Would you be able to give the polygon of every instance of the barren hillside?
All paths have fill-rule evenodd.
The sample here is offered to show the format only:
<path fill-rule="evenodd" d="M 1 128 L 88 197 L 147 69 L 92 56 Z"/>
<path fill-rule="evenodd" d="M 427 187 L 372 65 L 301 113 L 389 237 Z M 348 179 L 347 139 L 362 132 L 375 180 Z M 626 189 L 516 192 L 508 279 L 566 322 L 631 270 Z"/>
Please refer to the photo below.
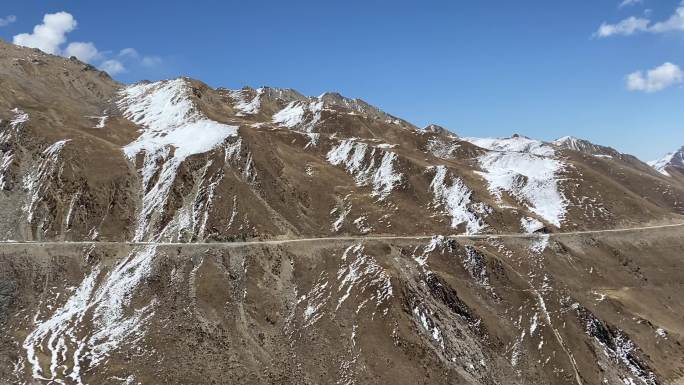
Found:
<path fill-rule="evenodd" d="M 159 383 L 332 384 L 680 384 L 684 379 L 684 304 L 679 293 L 684 283 L 682 227 L 660 225 L 684 223 L 684 177 L 673 166 L 650 165 L 614 149 L 570 136 L 548 143 L 518 135 L 507 138 L 465 138 L 433 124 L 422 129 L 364 102 L 332 93 L 309 98 L 293 90 L 271 88 L 215 89 L 189 78 L 123 85 L 87 64 L 0 42 L 0 233 L 5 244 L 0 245 L 0 384 L 155 384 Z"/>

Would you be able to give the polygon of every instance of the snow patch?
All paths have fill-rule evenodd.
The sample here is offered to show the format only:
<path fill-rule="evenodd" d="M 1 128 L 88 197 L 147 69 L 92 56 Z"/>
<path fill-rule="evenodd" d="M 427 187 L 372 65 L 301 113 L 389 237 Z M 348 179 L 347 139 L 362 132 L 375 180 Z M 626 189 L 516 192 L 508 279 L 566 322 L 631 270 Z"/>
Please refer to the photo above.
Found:
<path fill-rule="evenodd" d="M 99 129 L 105 128 L 106 122 L 109 117 L 108 115 L 105 115 L 101 116 L 86 116 L 86 118 L 96 120 L 96 125 L 92 128 Z"/>
<path fill-rule="evenodd" d="M 29 117 L 27 113 L 17 108 L 15 108 L 10 111 L 15 115 L 9 122 L 9 128 L 0 132 L 0 143 L 5 150 L 0 150 L 2 157 L 0 160 L 0 190 L 5 190 L 8 186 L 6 174 L 11 166 L 15 158 L 12 148 L 12 137 L 18 135 L 24 124 L 29 121 Z"/>
<path fill-rule="evenodd" d="M 347 216 L 351 211 L 352 206 L 348 199 L 348 195 L 343 201 L 341 207 L 337 207 L 331 210 L 331 215 L 337 215 L 336 219 L 332 222 L 332 232 L 338 232 L 343 226 Z"/>
<path fill-rule="evenodd" d="M 151 317 L 154 300 L 142 307 L 130 310 L 135 289 L 151 274 L 152 262 L 156 251 L 156 247 L 146 247 L 134 251 L 126 259 L 115 266 L 98 282 L 101 272 L 99 267 L 94 268 L 85 278 L 65 303 L 46 318 L 36 314 L 33 327 L 23 343 L 34 379 L 63 384 L 67 378 L 77 384 L 83 385 L 82 373 L 93 369 L 104 363 L 109 355 L 120 347 L 133 345 L 143 337 L 142 325 Z M 41 362 L 44 355 L 50 359 L 49 372 L 45 370 L 46 366 Z"/>
<path fill-rule="evenodd" d="M 429 167 L 436 172 L 429 187 L 433 193 L 435 206 L 443 206 L 445 211 L 452 218 L 451 227 L 456 228 L 461 224 L 465 224 L 466 230 L 466 234 L 474 234 L 486 227 L 480 218 L 477 217 L 471 208 L 471 200 L 472 192 L 464 183 L 460 178 L 451 176 L 451 184 L 447 184 L 447 176 L 448 170 L 445 166 L 442 165 L 434 167 Z"/>
<path fill-rule="evenodd" d="M 374 258 L 366 254 L 363 246 L 359 244 L 347 247 L 342 256 L 343 265 L 338 271 L 337 276 L 338 284 L 338 293 L 341 294 L 338 300 L 336 311 L 340 309 L 345 302 L 351 295 L 353 291 L 357 292 L 356 299 L 362 299 L 361 304 L 356 311 L 359 312 L 366 302 L 371 301 L 375 302 L 376 308 L 380 308 L 383 304 L 387 304 L 393 295 L 393 289 L 390 277 L 384 269 L 378 264 Z"/>
<path fill-rule="evenodd" d="M 526 153 L 546 157 L 551 157 L 555 155 L 555 153 L 552 147 L 543 142 L 522 136 L 515 136 L 508 138 L 462 138 L 462 140 L 469 142 L 477 146 L 491 151 L 508 152 L 515 152 Z"/>
<path fill-rule="evenodd" d="M 420 324 L 423 328 L 430 336 L 440 347 L 443 351 L 445 349 L 445 345 L 443 336 L 441 331 L 436 323 L 428 315 L 427 311 L 418 306 L 413 309 L 414 314 L 420 322 Z"/>
<path fill-rule="evenodd" d="M 535 239 L 530 247 L 530 251 L 535 254 L 542 254 L 548 246 L 550 238 L 550 235 L 546 234 L 539 236 Z"/>
<path fill-rule="evenodd" d="M 348 173 L 353 175 L 358 186 L 372 185 L 372 195 L 376 197 L 380 200 L 386 199 L 394 188 L 402 181 L 402 174 L 395 170 L 395 164 L 398 156 L 395 153 L 371 147 L 365 143 L 358 142 L 353 140 L 345 140 L 331 149 L 327 154 L 327 159 L 329 163 L 336 166 L 343 165 Z"/>
<path fill-rule="evenodd" d="M 522 231 L 526 233 L 531 234 L 543 229 L 545 225 L 541 222 L 533 218 L 529 217 L 524 217 L 520 219 Z"/>
<path fill-rule="evenodd" d="M 326 273 L 324 271 L 319 277 L 314 285 L 311 289 L 308 294 L 302 296 L 298 301 L 298 303 L 306 301 L 307 305 L 303 313 L 304 328 L 314 325 L 325 313 L 322 310 L 328 302 L 331 296 L 328 289 L 328 282 Z"/>
<path fill-rule="evenodd" d="M 30 224 L 34 220 L 38 203 L 46 194 L 50 186 L 50 179 L 56 172 L 61 173 L 62 168 L 60 162 L 60 153 L 69 140 L 62 140 L 52 144 L 43 151 L 40 159 L 23 178 L 23 187 L 27 194 L 27 201 L 22 209 L 27 215 L 26 221 Z"/>
<path fill-rule="evenodd" d="M 556 227 L 560 227 L 566 213 L 567 201 L 559 190 L 557 175 L 564 167 L 564 163 L 557 160 L 527 153 L 506 151 L 507 152 L 491 151 L 478 158 L 481 169 L 480 175 L 487 181 L 489 190 L 500 200 L 503 191 L 510 194 L 522 203 L 526 205 L 528 209 Z"/>
<path fill-rule="evenodd" d="M 456 141 L 446 141 L 442 139 L 434 138 L 430 138 L 427 143 L 427 149 L 429 153 L 438 158 L 443 159 L 453 159 L 456 157 L 456 153 L 460 146 Z"/>
<path fill-rule="evenodd" d="M 274 114 L 272 119 L 273 123 L 290 129 L 299 128 L 306 132 L 311 132 L 315 129 L 315 125 L 320 121 L 321 113 L 323 109 L 323 101 L 319 99 L 314 99 L 311 101 L 294 101 L 288 104 L 285 108 Z M 304 124 L 307 119 L 308 123 Z"/>
<path fill-rule="evenodd" d="M 256 94 L 251 100 L 247 100 L 248 93 L 245 90 L 231 91 L 230 95 L 236 102 L 234 106 L 238 111 L 237 116 L 252 115 L 258 113 L 261 106 L 261 97 L 264 93 L 264 88 L 260 88 L 256 90 Z"/>
<path fill-rule="evenodd" d="M 187 81 L 183 79 L 132 85 L 121 91 L 118 103 L 125 117 L 142 127 L 140 136 L 133 142 L 124 147 L 124 152 L 132 160 L 139 154 L 144 154 L 144 162 L 141 172 L 143 179 L 144 194 L 142 208 L 139 217 L 134 239 L 138 241 L 150 236 L 156 213 L 162 212 L 167 201 L 169 192 L 175 180 L 178 169 L 183 161 L 190 156 L 207 152 L 217 147 L 228 138 L 236 136 L 239 128 L 210 120 L 202 114 L 190 99 L 191 90 Z M 154 183 L 150 182 L 157 176 Z"/>

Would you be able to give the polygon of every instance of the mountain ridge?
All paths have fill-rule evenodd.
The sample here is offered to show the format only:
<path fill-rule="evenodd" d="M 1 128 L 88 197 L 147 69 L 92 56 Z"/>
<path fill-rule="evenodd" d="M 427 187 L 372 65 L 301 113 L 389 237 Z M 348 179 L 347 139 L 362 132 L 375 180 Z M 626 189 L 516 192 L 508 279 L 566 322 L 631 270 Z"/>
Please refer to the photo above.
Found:
<path fill-rule="evenodd" d="M 0 383 L 120 384 L 207 383 L 274 384 L 524 384 L 593 385 L 616 383 L 654 385 L 681 382 L 684 329 L 682 323 L 681 227 L 662 223 L 684 223 L 684 181 L 663 175 L 634 157 L 578 139 L 545 142 L 517 135 L 506 138 L 463 138 L 437 125 L 420 128 L 357 99 L 330 93 L 308 98 L 294 90 L 268 88 L 216 89 L 189 77 L 124 85 L 80 62 L 0 43 L 0 241 L 0 321 Z"/>
<path fill-rule="evenodd" d="M 317 97 L 306 97 L 294 90 L 272 88 L 214 89 L 201 82 L 185 77 L 169 80 L 123 85 L 76 61 L 9 47 L 9 51 L 29 52 L 26 67 L 17 68 L 14 76 L 19 80 L 35 67 L 49 69 L 39 61 L 54 60 L 58 66 L 75 67 L 60 74 L 73 83 L 71 72 L 94 75 L 82 88 L 88 92 L 99 92 L 98 107 L 85 109 L 77 102 L 68 111 L 82 111 L 55 120 L 55 127 L 63 127 L 64 134 L 51 137 L 46 130 L 47 146 L 64 140 L 58 152 L 67 152 L 78 141 L 104 140 L 110 144 L 107 157 L 128 165 L 120 168 L 126 180 L 114 203 L 124 211 L 120 229 L 111 229 L 112 234 L 127 234 L 134 239 L 227 237 L 230 232 L 212 226 L 212 218 L 238 218 L 236 212 L 211 215 L 213 211 L 238 206 L 217 191 L 240 186 L 257 208 L 275 221 L 244 224 L 239 236 L 268 236 L 280 234 L 311 234 L 327 224 L 331 231 L 396 231 L 410 234 L 415 224 L 387 221 L 387 207 L 412 206 L 411 211 L 430 215 L 412 217 L 422 231 L 512 231 L 533 218 L 558 229 L 565 225 L 584 227 L 595 221 L 615 220 L 616 214 L 596 203 L 572 202 L 574 198 L 590 199 L 599 192 L 570 193 L 572 175 L 583 171 L 595 174 L 597 160 L 610 173 L 610 162 L 622 162 L 630 177 L 624 181 L 596 174 L 597 183 L 611 189 L 644 190 L 632 178 L 659 178 L 656 173 L 644 174 L 648 166 L 612 149 L 582 141 L 583 149 L 535 140 L 515 135 L 510 138 L 461 138 L 444 129 L 421 129 L 362 101 L 327 92 Z M 91 213 L 77 213 L 84 204 L 65 202 L 66 196 L 46 203 L 40 188 L 35 196 L 35 205 L 63 205 L 62 213 L 47 211 L 39 224 L 31 214 L 31 233 L 51 227 L 55 237 L 64 235 L 55 222 L 60 220 L 74 239 L 103 233 L 95 226 L 77 231 L 67 229 L 76 224 L 71 215 L 93 217 Z M 327 182 L 310 184 L 319 174 L 322 178 L 347 179 L 346 194 L 325 192 L 314 221 L 305 226 L 295 218 L 311 218 L 311 196 L 319 194 Z M 679 213 L 681 198 L 651 195 L 653 211 Z M 31 128 L 34 111 L 16 102 L 10 107 L 26 110 L 27 120 L 20 125 Z M 616 215 L 640 203 L 630 201 L 629 194 Z M 43 167 L 47 170 L 63 163 L 57 156 Z M 46 84 L 39 89 L 63 91 L 62 86 Z M 10 238 L 25 238 L 8 229 Z M 91 174 L 87 166 L 77 172 Z M 202 166 L 198 161 L 201 157 L 209 161 Z M 63 112 L 48 110 L 52 117 Z M 194 190 L 192 203 L 186 195 Z M 332 213 L 330 218 L 321 217 L 321 213 Z M 680 185 L 674 194 L 684 194 Z M 577 157 L 586 152 L 593 158 Z M 232 194 L 238 200 L 246 194 Z M 59 121 L 74 121 L 66 126 Z M 224 178 L 237 179 L 229 184 Z M 496 223 L 489 220 L 496 213 Z M 361 223 L 375 221 L 375 226 Z M 633 220 L 631 213 L 623 218 Z"/>

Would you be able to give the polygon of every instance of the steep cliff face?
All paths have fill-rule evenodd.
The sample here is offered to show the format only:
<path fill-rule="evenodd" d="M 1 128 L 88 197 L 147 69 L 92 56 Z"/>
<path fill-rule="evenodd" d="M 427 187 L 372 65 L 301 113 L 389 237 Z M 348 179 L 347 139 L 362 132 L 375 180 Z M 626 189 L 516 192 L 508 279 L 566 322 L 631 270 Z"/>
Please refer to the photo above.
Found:
<path fill-rule="evenodd" d="M 587 384 L 614 383 L 674 383 L 681 380 L 682 303 L 677 295 L 681 284 L 681 227 L 610 233 L 600 231 L 681 221 L 684 210 L 684 183 L 616 150 L 569 137 L 550 143 L 515 135 L 509 138 L 462 138 L 434 124 L 422 129 L 359 100 L 332 93 L 310 98 L 290 89 L 215 89 L 189 78 L 123 85 L 85 64 L 0 42 L 0 232 L 5 243 L 0 246 L 0 383 L 128 384 L 177 383 L 521 383 Z M 405 236 L 394 240 L 377 236 Z"/>

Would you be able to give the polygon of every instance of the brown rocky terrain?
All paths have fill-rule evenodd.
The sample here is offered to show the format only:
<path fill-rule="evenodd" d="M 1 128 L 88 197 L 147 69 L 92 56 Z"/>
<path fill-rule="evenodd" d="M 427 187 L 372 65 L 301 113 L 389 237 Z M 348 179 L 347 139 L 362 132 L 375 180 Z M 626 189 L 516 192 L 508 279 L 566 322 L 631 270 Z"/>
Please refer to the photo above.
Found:
<path fill-rule="evenodd" d="M 422 384 L 678 384 L 684 382 L 682 275 L 682 227 L 658 225 L 684 223 L 684 177 L 663 172 L 611 148 L 570 137 L 548 143 L 516 135 L 509 138 L 462 138 L 434 124 L 422 129 L 359 100 L 332 93 L 310 98 L 290 89 L 215 89 L 188 78 L 124 85 L 80 62 L 0 42 L 0 231 L 5 242 L 0 248 L 0 384 L 150 384 L 163 383 Z"/>

